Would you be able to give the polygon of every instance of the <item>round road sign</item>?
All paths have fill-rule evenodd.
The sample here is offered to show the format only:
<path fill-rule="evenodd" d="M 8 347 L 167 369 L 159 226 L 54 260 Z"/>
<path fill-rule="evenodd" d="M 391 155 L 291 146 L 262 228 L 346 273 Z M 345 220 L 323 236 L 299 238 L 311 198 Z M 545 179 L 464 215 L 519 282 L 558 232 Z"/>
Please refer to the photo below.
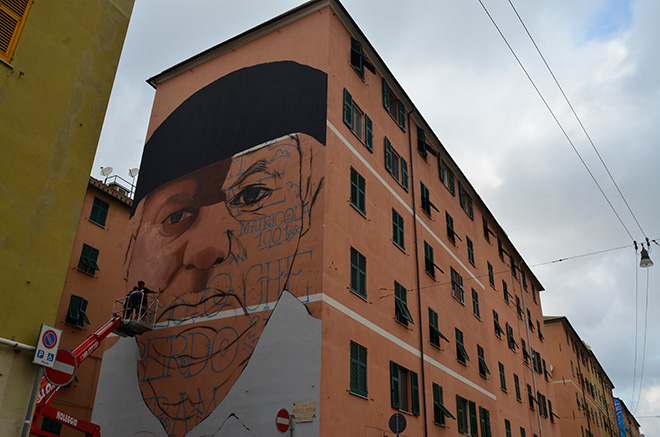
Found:
<path fill-rule="evenodd" d="M 57 334 L 52 330 L 47 330 L 44 334 L 42 338 L 43 344 L 45 348 L 50 349 L 54 347 L 57 343 Z"/>
<path fill-rule="evenodd" d="M 284 433 L 288 431 L 290 426 L 290 421 L 289 414 L 287 410 L 283 408 L 278 411 L 276 418 L 276 428 L 280 433 Z"/>
<path fill-rule="evenodd" d="M 52 368 L 45 368 L 45 375 L 48 381 L 53 385 L 62 386 L 69 384 L 74 379 L 77 368 L 76 358 L 70 350 L 63 348 L 58 348 L 54 365 Z"/>
<path fill-rule="evenodd" d="M 394 413 L 391 417 L 389 421 L 389 426 L 391 431 L 398 434 L 404 431 L 407 425 L 406 421 L 405 416 L 399 413 Z"/>

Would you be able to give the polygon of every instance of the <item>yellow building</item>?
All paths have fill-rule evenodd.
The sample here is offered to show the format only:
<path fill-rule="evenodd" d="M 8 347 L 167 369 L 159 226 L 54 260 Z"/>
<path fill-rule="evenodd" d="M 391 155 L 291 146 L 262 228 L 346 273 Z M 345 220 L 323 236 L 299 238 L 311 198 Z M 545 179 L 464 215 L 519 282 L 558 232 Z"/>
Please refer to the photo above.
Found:
<path fill-rule="evenodd" d="M 133 6 L 133 0 L 63 1 L 0 0 L 0 213 L 3 225 L 0 234 L 0 261 L 3 267 L 0 289 L 0 335 L 6 347 L 0 347 L 0 436 L 19 435 L 28 411 L 30 394 L 38 368 L 32 364 L 31 345 L 36 344 L 41 323 L 54 324 L 87 184 L 110 92 Z"/>

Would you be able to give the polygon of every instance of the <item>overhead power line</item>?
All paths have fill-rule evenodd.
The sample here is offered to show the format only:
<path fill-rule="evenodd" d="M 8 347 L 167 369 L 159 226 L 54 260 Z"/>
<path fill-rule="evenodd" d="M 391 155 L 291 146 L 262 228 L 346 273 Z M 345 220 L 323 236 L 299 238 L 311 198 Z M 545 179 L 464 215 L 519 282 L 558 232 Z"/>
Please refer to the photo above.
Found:
<path fill-rule="evenodd" d="M 635 240 L 611 202 L 598 182 L 579 152 L 562 125 L 535 83 L 517 55 L 488 10 L 482 1 L 483 0 L 478 0 L 480 4 L 496 29 L 523 71 L 558 126 L 578 157 L 595 184 L 628 235 L 633 242 Z"/>
<path fill-rule="evenodd" d="M 647 237 L 637 218 L 615 180 L 609 169 L 595 145 L 592 139 L 570 101 L 559 82 L 528 29 L 511 0 L 508 1 L 533 44 L 536 50 L 560 91 L 565 100 L 585 135 L 606 171 L 610 179 L 614 185 L 627 208 L 645 238 Z"/>

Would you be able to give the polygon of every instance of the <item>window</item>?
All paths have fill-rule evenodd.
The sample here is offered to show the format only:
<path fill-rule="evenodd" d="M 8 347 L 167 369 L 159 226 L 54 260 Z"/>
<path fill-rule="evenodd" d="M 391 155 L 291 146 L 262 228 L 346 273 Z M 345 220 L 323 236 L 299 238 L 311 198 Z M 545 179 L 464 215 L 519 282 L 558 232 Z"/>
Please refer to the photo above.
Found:
<path fill-rule="evenodd" d="M 515 352 L 516 348 L 518 345 L 515 341 L 513 334 L 513 329 L 507 322 L 506 325 L 507 337 L 509 348 Z"/>
<path fill-rule="evenodd" d="M 532 321 L 531 314 L 529 309 L 527 309 L 527 314 L 528 324 L 531 331 L 534 331 L 534 325 Z"/>
<path fill-rule="evenodd" d="M 450 214 L 446 211 L 446 222 L 447 236 L 450 241 L 454 244 L 456 244 L 455 238 L 456 236 L 454 229 L 454 226 L 453 219 Z"/>
<path fill-rule="evenodd" d="M 393 208 L 392 209 L 393 243 L 403 250 L 405 250 L 404 221 L 402 216 Z"/>
<path fill-rule="evenodd" d="M 385 108 L 405 133 L 406 129 L 406 109 L 404 104 L 398 99 L 389 86 L 385 78 L 382 79 L 383 95 L 383 104 Z"/>
<path fill-rule="evenodd" d="M 505 373 L 504 365 L 500 362 L 498 362 L 499 371 L 500 383 L 501 390 L 505 392 L 507 391 Z"/>
<path fill-rule="evenodd" d="M 465 305 L 465 300 L 464 291 L 463 280 L 462 276 L 455 271 L 452 266 L 450 268 L 451 284 L 452 292 L 452 296 L 456 299 L 462 304 Z"/>
<path fill-rule="evenodd" d="M 526 432 L 524 428 L 522 427 L 520 427 L 520 436 L 522 437 L 526 437 Z"/>
<path fill-rule="evenodd" d="M 490 425 L 490 415 L 488 410 L 482 407 L 479 407 L 479 411 L 481 427 L 481 433 L 482 437 L 492 437 Z"/>
<path fill-rule="evenodd" d="M 548 404 L 549 416 L 551 423 L 554 423 L 554 419 L 555 417 L 560 418 L 553 412 L 552 405 L 552 404 L 550 400 L 548 400 Z"/>
<path fill-rule="evenodd" d="M 407 306 L 407 291 L 402 285 L 395 281 L 394 283 L 395 289 L 395 318 L 398 322 L 403 324 L 407 326 L 409 322 L 414 324 L 414 322 Z"/>
<path fill-rule="evenodd" d="M 425 269 L 426 273 L 430 275 L 431 277 L 435 278 L 435 269 L 433 249 L 425 240 L 424 243 L 424 249 L 425 265 Z"/>
<path fill-rule="evenodd" d="M 478 426 L 475 402 L 463 398 L 459 395 L 456 396 L 457 404 L 457 413 L 458 431 L 461 433 L 474 436 L 478 435 Z"/>
<path fill-rule="evenodd" d="M 534 410 L 535 409 L 534 404 L 535 399 L 534 398 L 531 387 L 528 383 L 527 386 L 528 400 L 530 409 Z"/>
<path fill-rule="evenodd" d="M 536 322 L 538 333 L 539 338 L 542 342 L 544 339 L 544 337 L 541 330 L 541 326 L 539 320 L 536 321 Z"/>
<path fill-rule="evenodd" d="M 523 359 L 525 363 L 528 363 L 530 356 L 526 346 L 525 340 L 521 337 L 521 348 L 523 352 Z"/>
<path fill-rule="evenodd" d="M 457 360 L 463 364 L 466 364 L 466 360 L 468 361 L 470 360 L 463 343 L 463 332 L 456 328 L 455 331 L 456 338 L 456 342 Z"/>
<path fill-rule="evenodd" d="M 473 315 L 476 317 L 480 319 L 479 298 L 478 292 L 473 288 L 472 289 L 472 295 Z"/>
<path fill-rule="evenodd" d="M 438 211 L 437 207 L 431 202 L 430 197 L 430 192 L 426 186 L 420 181 L 421 204 L 421 209 L 425 212 L 430 216 L 431 214 L 431 207 L 437 211 Z"/>
<path fill-rule="evenodd" d="M 506 437 L 510 437 L 512 436 L 511 431 L 511 425 L 509 420 L 505 419 L 505 429 Z"/>
<path fill-rule="evenodd" d="M 504 300 L 507 305 L 509 305 L 510 299 L 509 301 L 509 296 L 507 283 L 503 280 L 502 281 Z"/>
<path fill-rule="evenodd" d="M 485 217 L 482 216 L 482 223 L 484 235 L 484 237 L 486 240 L 486 241 L 490 242 L 490 234 L 494 235 L 494 233 L 493 231 L 489 229 L 488 223 Z"/>
<path fill-rule="evenodd" d="M 501 338 L 501 334 L 504 333 L 504 332 L 499 323 L 499 318 L 498 314 L 494 309 L 493 312 L 493 319 L 494 323 L 495 335 L 500 338 Z"/>
<path fill-rule="evenodd" d="M 438 157 L 439 175 L 441 180 L 450 192 L 451 194 L 455 196 L 455 184 L 454 173 L 446 164 L 438 153 Z"/>
<path fill-rule="evenodd" d="M 386 137 L 384 138 L 385 158 L 385 166 L 388 172 L 396 179 L 406 191 L 409 191 L 408 170 L 407 162 L 393 149 L 390 140 Z"/>
<path fill-rule="evenodd" d="M 343 116 L 344 122 L 359 139 L 364 143 L 368 150 L 373 151 L 373 123 L 371 119 L 356 105 L 347 89 L 344 89 Z"/>
<path fill-rule="evenodd" d="M 473 244 L 472 240 L 468 237 L 466 236 L 467 251 L 468 257 L 469 262 L 473 265 L 475 265 L 474 250 Z"/>
<path fill-rule="evenodd" d="M 358 251 L 351 247 L 350 251 L 351 265 L 351 272 L 350 287 L 351 291 L 360 296 L 366 299 L 366 258 Z"/>
<path fill-rule="evenodd" d="M 441 346 L 440 345 L 440 338 L 444 339 L 445 341 L 450 342 L 439 330 L 438 323 L 438 314 L 434 310 L 429 307 L 428 309 L 429 315 L 429 336 L 431 344 L 437 347 Z"/>
<path fill-rule="evenodd" d="M 484 358 L 484 352 L 483 348 L 479 345 L 477 345 L 478 356 L 479 366 L 479 375 L 485 378 L 490 374 L 490 372 Z"/>
<path fill-rule="evenodd" d="M 519 379 L 518 375 L 514 373 L 514 382 L 516 398 L 518 401 L 522 401 L 520 388 Z"/>
<path fill-rule="evenodd" d="M 537 373 L 541 374 L 542 372 L 542 366 L 540 353 L 535 351 L 532 349 L 533 368 Z"/>
<path fill-rule="evenodd" d="M 473 208 L 473 203 L 472 198 L 465 190 L 462 183 L 459 180 L 459 198 L 460 204 L 462 208 L 468 215 L 472 219 L 474 219 Z"/>
<path fill-rule="evenodd" d="M 495 288 L 494 277 L 493 267 L 491 263 L 489 262 L 487 262 L 488 272 L 489 280 L 489 284 L 494 288 Z"/>
<path fill-rule="evenodd" d="M 361 42 L 351 37 L 351 48 L 350 61 L 351 65 L 362 78 L 364 78 L 364 68 L 366 68 L 374 74 L 375 74 L 375 67 L 368 60 L 364 53 L 363 48 Z"/>
<path fill-rule="evenodd" d="M 365 180 L 356 170 L 351 167 L 350 171 L 351 177 L 350 204 L 363 214 L 367 213 L 366 212 L 365 199 Z"/>
<path fill-rule="evenodd" d="M 537 301 L 537 298 L 535 286 L 532 283 L 532 295 L 533 301 L 536 305 Z"/>
<path fill-rule="evenodd" d="M 572 376 L 575 376 L 574 366 L 572 360 L 570 360 L 570 361 Z"/>
<path fill-rule="evenodd" d="M 539 406 L 539 413 L 542 417 L 547 418 L 548 414 L 548 410 L 547 406 L 546 397 L 539 392 L 537 390 L 537 402 Z M 584 405 L 587 409 L 587 413 L 589 413 L 588 406 L 587 408 L 586 401 Z"/>
<path fill-rule="evenodd" d="M 516 306 L 518 318 L 521 320 L 523 319 L 523 313 L 519 296 L 516 295 L 515 300 L 516 298 Z"/>
<path fill-rule="evenodd" d="M 93 276 L 95 275 L 95 271 L 100 270 L 97 264 L 99 250 L 87 245 L 88 244 L 83 244 L 83 245 L 77 269 L 81 271 Z"/>
<path fill-rule="evenodd" d="M 431 386 L 433 387 L 434 416 L 434 423 L 444 426 L 445 424 L 445 417 L 449 417 L 455 419 L 454 417 L 447 409 L 443 404 L 443 394 L 442 387 L 435 383 Z"/>
<path fill-rule="evenodd" d="M 350 343 L 350 391 L 361 396 L 367 396 L 367 349 L 364 347 L 352 341 Z"/>
<path fill-rule="evenodd" d="M 12 60 L 15 49 L 30 8 L 33 2 L 26 0 L 15 0 L 13 1 L 4 1 L 0 2 L 0 33 L 2 36 L 0 39 L 0 59 L 8 63 Z"/>
<path fill-rule="evenodd" d="M 109 205 L 108 203 L 97 197 L 95 197 L 90 215 L 89 220 L 101 226 L 105 226 L 106 221 L 108 213 Z"/>
<path fill-rule="evenodd" d="M 70 295 L 70 301 L 69 306 L 65 320 L 65 323 L 79 328 L 83 328 L 84 323 L 90 324 L 90 322 L 86 315 L 86 310 L 88 303 L 87 299 L 74 295 Z"/>
<path fill-rule="evenodd" d="M 413 414 L 414 415 L 419 415 L 419 399 L 418 374 L 398 365 L 396 362 L 390 361 L 391 389 L 391 404 L 392 408 L 402 410 Z"/>
<path fill-rule="evenodd" d="M 498 245 L 498 249 L 499 257 L 504 261 L 503 254 L 508 252 L 504 249 L 500 238 L 498 236 L 497 239 Z"/>

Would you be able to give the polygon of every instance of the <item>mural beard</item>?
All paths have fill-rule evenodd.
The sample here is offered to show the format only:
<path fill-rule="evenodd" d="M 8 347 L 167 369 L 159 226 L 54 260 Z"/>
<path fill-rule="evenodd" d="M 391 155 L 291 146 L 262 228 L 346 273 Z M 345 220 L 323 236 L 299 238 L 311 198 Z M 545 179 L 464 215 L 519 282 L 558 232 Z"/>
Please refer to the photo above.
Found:
<path fill-rule="evenodd" d="M 133 219 L 139 221 L 129 268 L 129 284 L 142 280 L 158 293 L 159 303 L 158 329 L 141 336 L 138 341 L 141 360 L 138 364 L 138 378 L 144 402 L 170 435 L 184 435 L 205 418 L 222 402 L 248 363 L 274 305 L 285 288 L 300 298 L 308 295 L 312 275 L 302 273 L 302 268 L 311 261 L 312 251 L 305 242 L 311 218 L 311 207 L 322 185 L 322 180 L 314 181 L 311 174 L 312 149 L 321 143 L 303 133 L 272 141 L 262 146 L 216 163 L 174 180 L 151 193 Z"/>

